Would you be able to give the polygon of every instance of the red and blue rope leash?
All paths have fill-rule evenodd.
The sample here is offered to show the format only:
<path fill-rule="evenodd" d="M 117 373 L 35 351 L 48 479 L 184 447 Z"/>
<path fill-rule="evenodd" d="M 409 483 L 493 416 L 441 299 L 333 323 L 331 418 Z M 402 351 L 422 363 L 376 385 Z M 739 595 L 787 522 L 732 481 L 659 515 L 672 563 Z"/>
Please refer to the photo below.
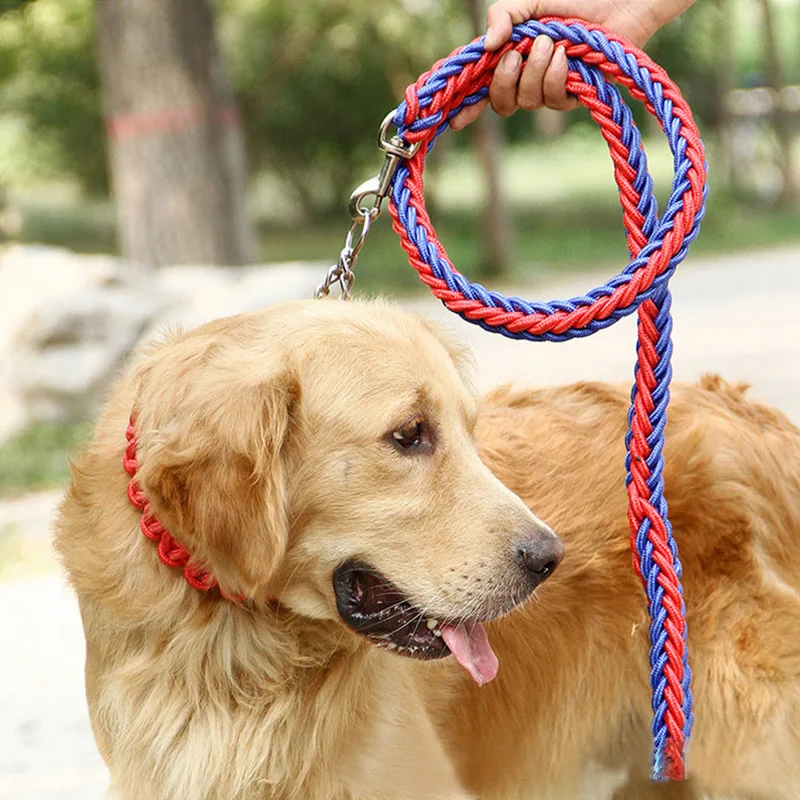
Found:
<path fill-rule="evenodd" d="M 638 49 L 604 29 L 577 20 L 548 18 L 516 26 L 508 43 L 498 51 L 486 52 L 482 38 L 454 51 L 409 87 L 392 120 L 404 145 L 419 148 L 398 164 L 388 189 L 393 226 L 420 278 L 449 310 L 487 330 L 532 341 L 558 341 L 587 336 L 636 311 L 638 315 L 638 343 L 627 439 L 627 484 L 634 567 L 646 590 L 650 614 L 650 651 L 654 748 L 652 777 L 656 780 L 685 778 L 684 750 L 692 728 L 692 701 L 680 563 L 664 499 L 663 452 L 672 356 L 669 280 L 698 233 L 707 194 L 704 150 L 689 108 L 667 74 Z M 620 274 L 583 296 L 549 303 L 531 302 L 493 292 L 471 282 L 453 268 L 427 214 L 423 193 L 423 173 L 426 156 L 455 113 L 485 97 L 497 62 L 512 47 L 525 57 L 540 34 L 565 47 L 569 65 L 567 88 L 589 110 L 605 138 L 613 162 L 631 259 Z M 659 120 L 674 158 L 675 175 L 669 199 L 660 217 L 639 132 L 629 109 L 611 80 L 623 85 Z"/>
<path fill-rule="evenodd" d="M 515 26 L 509 42 L 496 52 L 486 52 L 483 37 L 453 52 L 407 88 L 403 103 L 384 120 L 378 143 L 387 154 L 381 174 L 358 187 L 349 200 L 353 222 L 338 260 L 317 290 L 317 296 L 326 296 L 337 281 L 347 298 L 354 278 L 352 267 L 385 195 L 389 195 L 393 227 L 420 278 L 446 307 L 468 321 L 511 338 L 558 342 L 588 336 L 637 311 L 638 341 L 626 447 L 627 486 L 634 569 L 642 581 L 649 602 L 654 780 L 685 779 L 685 750 L 692 726 L 692 704 L 681 569 L 664 496 L 663 455 L 672 355 L 669 281 L 699 231 L 707 195 L 705 153 L 689 108 L 667 74 L 645 54 L 620 37 L 581 20 L 546 18 Z M 590 111 L 608 145 L 619 190 L 630 259 L 620 274 L 582 296 L 544 304 L 506 296 L 470 282 L 453 267 L 432 226 L 424 202 L 423 175 L 426 156 L 458 111 L 485 98 L 498 61 L 512 47 L 525 58 L 538 35 L 546 35 L 565 48 L 569 66 L 567 89 Z M 674 179 L 665 210 L 660 216 L 641 138 L 630 111 L 611 80 L 623 85 L 659 120 L 674 158 Z M 390 139 L 387 130 L 393 122 L 398 134 Z M 363 205 L 369 195 L 376 199 L 371 207 Z"/>

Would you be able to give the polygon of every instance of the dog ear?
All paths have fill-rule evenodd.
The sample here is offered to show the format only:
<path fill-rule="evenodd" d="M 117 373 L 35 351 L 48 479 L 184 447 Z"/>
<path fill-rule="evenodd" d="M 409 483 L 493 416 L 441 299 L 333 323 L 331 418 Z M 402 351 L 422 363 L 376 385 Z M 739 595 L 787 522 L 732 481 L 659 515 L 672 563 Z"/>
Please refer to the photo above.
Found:
<path fill-rule="evenodd" d="M 477 395 L 477 374 L 475 358 L 473 353 L 466 341 L 458 338 L 454 332 L 450 333 L 441 326 L 421 317 L 419 320 L 424 330 L 441 344 L 447 353 L 466 388 L 474 395 Z"/>
<path fill-rule="evenodd" d="M 157 412 L 146 413 L 147 399 L 140 400 L 143 413 L 140 482 L 154 510 L 174 538 L 192 554 L 192 560 L 210 571 L 226 593 L 260 597 L 286 551 L 288 531 L 283 462 L 290 426 L 291 409 L 298 388 L 285 369 L 277 369 L 266 378 L 253 376 L 244 381 L 230 365 L 201 363 L 176 385 L 150 398 Z"/>

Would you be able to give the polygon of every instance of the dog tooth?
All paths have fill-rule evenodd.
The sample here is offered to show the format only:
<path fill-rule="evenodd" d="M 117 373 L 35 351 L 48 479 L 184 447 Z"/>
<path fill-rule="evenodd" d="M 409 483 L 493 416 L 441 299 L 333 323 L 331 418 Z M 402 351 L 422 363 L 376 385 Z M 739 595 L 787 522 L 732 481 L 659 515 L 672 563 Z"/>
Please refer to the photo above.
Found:
<path fill-rule="evenodd" d="M 386 646 L 387 650 L 393 650 L 397 648 L 397 644 L 393 642 L 388 642 Z"/>
<path fill-rule="evenodd" d="M 426 623 L 429 630 L 433 630 L 437 627 L 439 623 L 437 619 L 431 618 L 429 618 Z"/>
<path fill-rule="evenodd" d="M 434 630 L 433 633 L 434 636 L 440 638 L 442 637 L 441 631 L 437 630 Z"/>

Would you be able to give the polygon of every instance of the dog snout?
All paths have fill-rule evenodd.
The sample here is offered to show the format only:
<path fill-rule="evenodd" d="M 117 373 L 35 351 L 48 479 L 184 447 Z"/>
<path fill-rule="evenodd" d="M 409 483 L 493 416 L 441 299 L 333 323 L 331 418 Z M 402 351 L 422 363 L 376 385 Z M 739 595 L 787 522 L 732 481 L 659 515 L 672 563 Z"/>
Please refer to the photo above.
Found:
<path fill-rule="evenodd" d="M 560 539 L 546 527 L 541 527 L 528 534 L 516 546 L 516 560 L 524 571 L 531 589 L 535 588 L 547 579 L 559 565 L 564 557 L 565 549 Z"/>

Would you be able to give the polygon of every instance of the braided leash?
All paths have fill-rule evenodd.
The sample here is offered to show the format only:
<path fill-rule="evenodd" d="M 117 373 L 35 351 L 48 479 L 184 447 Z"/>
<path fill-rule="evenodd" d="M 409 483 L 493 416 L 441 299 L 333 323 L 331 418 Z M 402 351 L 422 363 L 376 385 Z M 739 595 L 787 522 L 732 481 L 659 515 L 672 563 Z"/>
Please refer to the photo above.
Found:
<path fill-rule="evenodd" d="M 496 52 L 485 52 L 483 37 L 455 51 L 410 85 L 392 120 L 398 130 L 395 145 L 407 147 L 410 155 L 399 163 L 387 188 L 393 224 L 414 269 L 446 307 L 471 323 L 512 338 L 558 341 L 590 335 L 636 310 L 638 314 L 637 358 L 627 439 L 627 485 L 634 568 L 642 581 L 649 601 L 654 752 L 652 778 L 658 780 L 685 778 L 684 750 L 692 725 L 692 704 L 680 564 L 663 493 L 663 453 L 672 353 L 669 279 L 697 236 L 707 194 L 704 150 L 688 106 L 665 72 L 631 44 L 600 27 L 569 19 L 547 18 L 515 26 L 510 42 Z M 631 259 L 619 275 L 581 297 L 547 303 L 530 302 L 490 291 L 470 282 L 453 268 L 428 218 L 423 195 L 423 173 L 426 155 L 455 114 L 485 97 L 497 62 L 512 47 L 526 57 L 537 35 L 546 35 L 565 47 L 569 65 L 567 88 L 591 113 L 607 143 L 613 163 Z M 640 135 L 627 106 L 610 78 L 623 85 L 659 120 L 674 157 L 675 175 L 667 207 L 660 218 Z M 379 193 L 372 218 L 378 213 L 381 197 Z"/>

